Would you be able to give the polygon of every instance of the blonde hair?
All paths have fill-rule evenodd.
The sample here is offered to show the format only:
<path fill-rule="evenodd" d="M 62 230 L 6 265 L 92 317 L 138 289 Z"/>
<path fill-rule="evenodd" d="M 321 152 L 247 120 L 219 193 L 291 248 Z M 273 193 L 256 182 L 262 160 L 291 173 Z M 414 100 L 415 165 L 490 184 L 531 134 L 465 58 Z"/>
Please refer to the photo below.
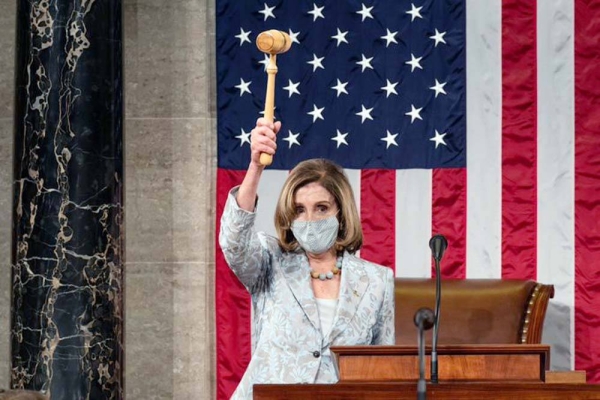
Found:
<path fill-rule="evenodd" d="M 278 200 L 275 212 L 275 225 L 280 247 L 286 251 L 295 251 L 299 246 L 291 230 L 291 225 L 296 217 L 295 195 L 298 189 L 310 183 L 318 183 L 333 195 L 339 210 L 338 217 L 340 227 L 334 247 L 337 252 L 347 251 L 354 254 L 362 246 L 363 236 L 360 220 L 351 186 L 342 168 L 336 164 L 326 159 L 311 159 L 299 163 L 290 173 L 284 184 Z"/>

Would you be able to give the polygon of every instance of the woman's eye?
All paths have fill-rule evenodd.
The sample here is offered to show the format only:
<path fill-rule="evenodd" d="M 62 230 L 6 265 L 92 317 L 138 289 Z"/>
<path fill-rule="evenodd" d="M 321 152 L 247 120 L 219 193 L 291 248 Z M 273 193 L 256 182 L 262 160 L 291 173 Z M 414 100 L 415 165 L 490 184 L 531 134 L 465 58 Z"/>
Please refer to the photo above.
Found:
<path fill-rule="evenodd" d="M 300 214 L 304 212 L 304 208 L 301 207 L 297 207 L 295 211 L 297 215 Z"/>
<path fill-rule="evenodd" d="M 318 211 L 322 213 L 326 213 L 328 210 L 328 208 L 329 207 L 321 205 L 323 206 L 318 206 Z"/>

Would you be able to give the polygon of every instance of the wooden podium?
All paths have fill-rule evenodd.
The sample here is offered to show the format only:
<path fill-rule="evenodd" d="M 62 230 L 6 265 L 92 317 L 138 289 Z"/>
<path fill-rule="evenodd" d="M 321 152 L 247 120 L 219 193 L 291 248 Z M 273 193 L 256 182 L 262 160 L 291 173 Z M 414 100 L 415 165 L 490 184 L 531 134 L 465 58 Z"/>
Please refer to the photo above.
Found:
<path fill-rule="evenodd" d="M 438 380 L 447 382 L 454 381 L 483 382 L 498 381 L 545 382 L 545 373 L 549 366 L 549 345 L 439 345 L 438 350 Z M 331 349 L 341 382 L 396 381 L 417 381 L 419 377 L 418 350 L 415 346 L 356 346 L 354 347 L 339 347 Z M 426 356 L 426 378 L 430 376 L 429 365 L 429 356 Z M 432 353 L 429 345 L 426 349 L 426 354 Z"/>
<path fill-rule="evenodd" d="M 427 399 L 468 399 L 527 400 L 600 399 L 600 385 L 586 385 L 581 373 L 561 374 L 559 379 L 549 379 L 553 374 L 548 371 L 550 346 L 540 345 L 447 345 L 438 347 L 438 373 L 440 384 L 427 384 Z M 254 385 L 254 400 L 292 399 L 416 399 L 416 383 L 419 377 L 417 348 L 413 346 L 354 346 L 350 347 L 335 347 L 331 349 L 340 378 L 337 384 Z M 430 355 L 431 349 L 427 348 L 426 353 Z M 429 369 L 429 355 L 426 362 Z"/>

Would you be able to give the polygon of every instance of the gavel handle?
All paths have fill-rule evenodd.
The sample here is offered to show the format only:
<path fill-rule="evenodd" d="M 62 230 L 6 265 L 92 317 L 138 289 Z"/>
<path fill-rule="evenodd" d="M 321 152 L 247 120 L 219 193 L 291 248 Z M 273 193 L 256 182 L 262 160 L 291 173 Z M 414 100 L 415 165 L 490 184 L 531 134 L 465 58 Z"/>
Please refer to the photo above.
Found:
<path fill-rule="evenodd" d="M 274 121 L 274 110 L 275 88 L 275 77 L 278 70 L 276 64 L 276 55 L 270 55 L 270 59 L 267 68 L 268 79 L 267 84 L 266 92 L 264 113 L 264 117 L 267 121 L 272 122 Z M 260 158 L 260 164 L 266 166 L 270 165 L 272 163 L 273 157 L 271 154 L 261 153 Z"/>

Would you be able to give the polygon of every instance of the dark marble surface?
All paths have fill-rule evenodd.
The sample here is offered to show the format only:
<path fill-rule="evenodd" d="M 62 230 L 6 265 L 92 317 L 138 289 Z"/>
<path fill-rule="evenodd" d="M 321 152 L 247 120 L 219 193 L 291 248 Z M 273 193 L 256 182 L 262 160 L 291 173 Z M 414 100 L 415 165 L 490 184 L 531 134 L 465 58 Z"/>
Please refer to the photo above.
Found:
<path fill-rule="evenodd" d="M 48 0 L 22 1 L 18 3 L 17 17 L 16 78 L 12 276 L 12 387 L 45 391 L 54 399 L 120 399 L 123 395 L 123 297 L 124 232 L 123 219 L 123 135 L 122 10 L 120 0 Z"/>

